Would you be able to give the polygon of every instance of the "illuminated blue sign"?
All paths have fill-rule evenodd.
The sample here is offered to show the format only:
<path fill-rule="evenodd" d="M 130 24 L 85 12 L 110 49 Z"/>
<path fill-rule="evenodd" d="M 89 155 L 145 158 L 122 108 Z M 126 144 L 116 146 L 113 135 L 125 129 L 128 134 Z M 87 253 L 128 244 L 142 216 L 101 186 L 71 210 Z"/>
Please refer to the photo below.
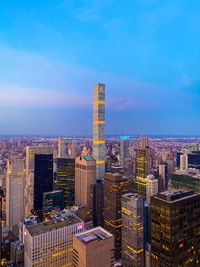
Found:
<path fill-rule="evenodd" d="M 130 140 L 130 136 L 122 136 L 121 135 L 120 140 Z"/>

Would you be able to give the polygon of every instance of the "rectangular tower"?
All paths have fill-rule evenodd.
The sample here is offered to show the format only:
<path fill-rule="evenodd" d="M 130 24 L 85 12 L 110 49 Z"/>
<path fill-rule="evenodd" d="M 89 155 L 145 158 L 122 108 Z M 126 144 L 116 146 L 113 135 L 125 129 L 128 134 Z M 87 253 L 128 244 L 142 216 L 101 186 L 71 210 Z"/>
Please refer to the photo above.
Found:
<path fill-rule="evenodd" d="M 13 226 L 17 226 L 20 220 L 24 218 L 24 191 L 25 173 L 24 169 L 25 169 L 24 159 L 20 157 L 14 156 L 12 158 L 8 160 L 7 170 L 6 185 L 6 220 L 7 226 L 9 230 L 13 230 Z"/>
<path fill-rule="evenodd" d="M 129 193 L 122 196 L 122 258 L 124 267 L 144 267 L 144 197 L 140 195 L 136 194 Z"/>
<path fill-rule="evenodd" d="M 34 172 L 34 211 L 35 211 L 37 216 L 39 216 L 42 220 L 43 214 L 43 193 L 52 191 L 53 189 L 53 155 L 51 154 L 36 154 L 34 163 L 35 167 Z"/>
<path fill-rule="evenodd" d="M 158 194 L 155 196 L 151 197 L 151 259 L 152 267 L 161 266 L 168 266 L 172 267 L 185 266 L 199 266 L 200 262 L 199 248 L 200 240 L 200 194 L 194 194 L 193 191 L 177 190 L 170 190 Z"/>
<path fill-rule="evenodd" d="M 94 93 L 93 114 L 93 156 L 96 161 L 96 179 L 104 179 L 105 165 L 105 85 L 100 83 L 98 83 L 94 85 Z"/>
<path fill-rule="evenodd" d="M 59 158 L 63 158 L 66 156 L 65 149 L 66 151 L 66 147 L 65 143 L 64 138 L 59 138 L 58 141 L 58 156 Z"/>
<path fill-rule="evenodd" d="M 73 237 L 73 266 L 76 267 L 113 267 L 114 265 L 113 249 L 114 245 L 114 239 L 112 234 L 111 234 L 101 227 L 97 227 L 87 231 L 77 234 Z"/>
<path fill-rule="evenodd" d="M 57 158 L 55 162 L 56 162 L 56 174 L 55 189 L 58 190 L 63 190 L 64 194 L 64 208 L 68 208 L 73 206 L 75 203 L 75 159 L 73 158 Z"/>
<path fill-rule="evenodd" d="M 123 168 L 124 168 L 125 162 L 128 159 L 129 155 L 129 146 L 130 136 L 121 136 L 120 139 L 120 163 Z"/>
<path fill-rule="evenodd" d="M 81 157 L 77 157 L 75 163 L 76 161 L 75 170 L 75 204 L 78 205 L 85 205 L 86 207 L 87 214 L 87 218 L 90 218 L 91 214 L 91 196 L 90 198 L 91 183 L 94 183 L 96 180 L 96 161 L 90 156 L 85 156 Z"/>
<path fill-rule="evenodd" d="M 115 249 L 114 253 L 115 255 L 115 259 L 117 260 L 121 258 L 122 243 L 121 228 L 122 224 L 121 207 L 121 199 L 123 194 L 128 193 L 132 193 L 133 191 L 133 180 L 130 178 L 125 177 L 118 173 L 105 173 L 104 182 L 104 228 L 108 231 L 113 234 L 114 238 L 115 246 L 114 244 Z"/>

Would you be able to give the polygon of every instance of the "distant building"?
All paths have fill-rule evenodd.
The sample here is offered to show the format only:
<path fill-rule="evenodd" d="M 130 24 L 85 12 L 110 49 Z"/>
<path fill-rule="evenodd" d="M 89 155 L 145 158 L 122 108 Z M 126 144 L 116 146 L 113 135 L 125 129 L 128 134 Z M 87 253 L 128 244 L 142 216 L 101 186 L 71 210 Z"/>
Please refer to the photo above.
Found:
<path fill-rule="evenodd" d="M 59 138 L 58 141 L 58 157 L 60 158 L 64 158 L 66 155 L 66 147 L 65 143 L 64 138 Z"/>
<path fill-rule="evenodd" d="M 84 231 L 84 222 L 75 215 L 71 213 L 62 213 L 58 216 L 54 216 L 53 220 L 26 227 L 24 234 L 25 235 L 24 250 L 24 267 L 42 267 L 51 266 L 55 267 L 66 266 L 72 266 L 72 251 L 73 247 L 72 243 L 73 239 L 73 235 Z"/>
<path fill-rule="evenodd" d="M 14 156 L 7 162 L 7 168 L 6 189 L 6 223 L 9 230 L 14 230 L 14 228 L 18 229 L 17 226 L 20 220 L 24 218 L 24 192 L 25 174 L 24 170 L 25 168 L 24 159 L 20 157 Z"/>
<path fill-rule="evenodd" d="M 142 146 L 141 144 L 142 149 L 149 148 L 149 142 L 148 137 L 142 137 Z"/>
<path fill-rule="evenodd" d="M 114 246 L 114 240 L 113 235 L 101 227 L 97 227 L 88 231 L 77 234 L 73 237 L 73 266 L 76 267 L 114 267 L 114 252 L 113 254 Z"/>
<path fill-rule="evenodd" d="M 160 192 L 164 191 L 168 189 L 168 182 L 169 178 L 168 171 L 168 164 L 166 163 L 161 163 L 159 166 L 159 190 Z"/>
<path fill-rule="evenodd" d="M 43 193 L 43 218 L 44 218 L 51 214 L 52 210 L 57 209 L 62 210 L 64 209 L 63 196 L 63 191 L 61 190 L 56 190 L 54 191 Z"/>
<path fill-rule="evenodd" d="M 125 166 L 125 162 L 129 157 L 129 147 L 130 137 L 128 136 L 121 136 L 120 139 L 120 163 L 123 169 Z"/>
<path fill-rule="evenodd" d="M 91 206 L 91 191 L 90 193 L 91 187 L 91 183 L 94 183 L 96 180 L 96 161 L 90 156 L 85 156 L 81 157 L 77 157 L 75 161 L 75 204 L 78 205 L 85 205 L 87 209 L 87 217 L 91 217 L 91 211 L 92 213 Z"/>
<path fill-rule="evenodd" d="M 146 195 L 146 179 L 147 177 L 150 173 L 150 152 L 149 148 L 145 147 L 147 148 L 142 148 L 138 150 L 137 149 L 136 158 L 136 179 L 135 184 L 137 193 L 141 194 Z"/>
<path fill-rule="evenodd" d="M 100 83 L 96 83 L 94 86 L 94 91 L 93 97 L 94 95 L 93 110 L 93 156 L 96 161 L 96 178 L 97 180 L 101 179 L 103 180 L 104 179 L 105 167 L 105 85 Z"/>
<path fill-rule="evenodd" d="M 180 156 L 180 170 L 187 170 L 188 168 L 188 155 L 187 154 L 183 154 L 181 155 Z"/>
<path fill-rule="evenodd" d="M 172 188 L 179 189 L 192 190 L 196 193 L 200 193 L 200 174 L 199 170 L 194 169 L 190 169 L 186 171 L 180 171 L 178 170 L 174 173 L 172 173 L 171 178 L 171 182 Z"/>
<path fill-rule="evenodd" d="M 122 195 L 126 193 L 133 192 L 133 180 L 130 178 L 124 177 L 120 174 L 114 173 L 105 173 L 104 180 L 104 228 L 108 231 L 113 234 L 114 238 L 114 242 L 115 252 L 114 251 L 115 259 L 117 260 L 121 258 L 122 246 L 122 231 L 121 233 L 122 220 L 121 207 L 122 209 L 121 203 Z"/>
<path fill-rule="evenodd" d="M 151 197 L 151 259 L 152 267 L 161 266 L 168 266 L 172 267 L 183 266 L 199 266 L 200 260 L 199 251 L 200 235 L 198 234 L 200 231 L 200 194 L 195 194 L 191 191 L 179 190 L 170 190 L 158 194 L 155 196 Z"/>
<path fill-rule="evenodd" d="M 51 192 L 53 189 L 53 155 L 51 154 L 36 154 L 35 156 L 35 160 L 34 165 L 35 163 L 34 174 L 34 211 L 36 215 L 42 219 L 43 217 L 43 193 L 47 192 Z"/>
<path fill-rule="evenodd" d="M 188 145 L 188 150 L 190 153 L 196 151 L 194 152 L 199 151 L 199 144 L 195 143 L 192 143 Z"/>
<path fill-rule="evenodd" d="M 146 193 L 146 200 L 149 204 L 150 202 L 150 197 L 156 195 L 158 192 L 158 179 L 157 179 L 152 175 L 148 175 L 147 178 Z"/>
<path fill-rule="evenodd" d="M 67 208 L 72 207 L 75 203 L 75 159 L 73 158 L 57 158 L 55 161 L 57 167 L 56 168 L 56 174 L 55 189 L 58 190 L 63 190 L 64 194 L 64 207 Z"/>
<path fill-rule="evenodd" d="M 188 156 L 188 168 L 191 168 L 200 169 L 200 151 L 196 151 L 196 152 L 189 153 Z"/>
<path fill-rule="evenodd" d="M 122 196 L 122 259 L 124 267 L 144 267 L 144 197 L 137 194 L 127 193 Z"/>

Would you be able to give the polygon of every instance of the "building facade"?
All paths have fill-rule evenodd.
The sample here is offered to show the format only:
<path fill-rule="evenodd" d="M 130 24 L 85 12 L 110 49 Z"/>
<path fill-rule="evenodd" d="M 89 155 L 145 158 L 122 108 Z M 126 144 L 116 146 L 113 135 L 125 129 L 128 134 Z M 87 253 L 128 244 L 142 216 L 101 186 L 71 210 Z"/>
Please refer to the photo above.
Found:
<path fill-rule="evenodd" d="M 58 138 L 58 157 L 60 158 L 64 158 L 66 155 L 66 147 L 65 143 L 64 138 Z"/>
<path fill-rule="evenodd" d="M 24 240 L 24 267 L 51 267 L 72 266 L 73 235 L 84 231 L 84 222 L 75 215 L 71 213 L 64 213 L 50 221 L 45 222 L 27 227 L 24 232 L 25 237 Z"/>
<path fill-rule="evenodd" d="M 91 212 L 92 214 L 91 205 L 91 183 L 94 183 L 96 180 L 96 161 L 90 156 L 85 156 L 81 157 L 77 157 L 75 161 L 75 204 L 78 205 L 85 205 L 87 210 L 86 212 L 88 218 L 91 218 Z"/>
<path fill-rule="evenodd" d="M 103 180 L 104 179 L 105 167 L 105 85 L 100 83 L 98 83 L 94 85 L 93 114 L 93 156 L 96 161 L 96 178 L 97 180 L 101 179 Z"/>
<path fill-rule="evenodd" d="M 124 168 L 125 164 L 125 162 L 129 157 L 129 148 L 130 136 L 121 136 L 120 139 L 120 163 L 123 168 Z"/>
<path fill-rule="evenodd" d="M 151 259 L 152 267 L 160 266 L 171 267 L 180 267 L 199 266 L 200 262 L 200 254 L 199 250 L 200 236 L 200 194 L 194 194 L 193 191 L 177 190 L 168 190 L 151 197 Z"/>
<path fill-rule="evenodd" d="M 7 162 L 7 167 L 6 188 L 6 223 L 9 230 L 13 230 L 13 227 L 18 225 L 19 221 L 23 219 L 24 217 L 24 194 L 25 172 L 25 163 L 23 158 L 14 156 Z"/>
<path fill-rule="evenodd" d="M 120 174 L 116 173 L 105 173 L 104 180 L 104 228 L 108 231 L 113 234 L 114 238 L 114 243 L 115 253 L 114 251 L 115 259 L 117 260 L 121 258 L 122 246 L 122 229 L 121 231 L 122 224 L 121 203 L 122 195 L 126 193 L 133 192 L 133 180 L 130 178 L 124 177 Z"/>
<path fill-rule="evenodd" d="M 52 210 L 56 210 L 55 209 L 59 210 L 63 210 L 64 208 L 63 198 L 64 192 L 61 190 L 54 190 L 56 191 L 47 192 L 43 193 L 43 219 L 49 215 L 51 214 Z"/>
<path fill-rule="evenodd" d="M 73 158 L 58 158 L 55 160 L 56 166 L 56 174 L 55 189 L 58 190 L 63 190 L 64 194 L 64 206 L 65 208 L 69 208 L 73 206 L 75 203 L 75 159 Z"/>
<path fill-rule="evenodd" d="M 122 196 L 122 261 L 124 267 L 144 267 L 144 197 L 140 195 L 136 194 L 129 193 Z"/>
<path fill-rule="evenodd" d="M 51 192 L 53 189 L 53 154 L 35 154 L 34 169 L 34 211 L 36 215 L 42 219 L 43 217 L 43 194 L 46 192 Z"/>
<path fill-rule="evenodd" d="M 155 178 L 154 175 L 148 175 L 147 178 L 146 194 L 146 200 L 149 204 L 150 202 L 150 197 L 156 195 L 158 192 L 158 179 Z"/>
<path fill-rule="evenodd" d="M 73 238 L 73 266 L 76 267 L 114 267 L 114 240 L 113 235 L 101 227 L 97 227 L 87 231 L 83 232 L 79 234 L 76 234 Z"/>

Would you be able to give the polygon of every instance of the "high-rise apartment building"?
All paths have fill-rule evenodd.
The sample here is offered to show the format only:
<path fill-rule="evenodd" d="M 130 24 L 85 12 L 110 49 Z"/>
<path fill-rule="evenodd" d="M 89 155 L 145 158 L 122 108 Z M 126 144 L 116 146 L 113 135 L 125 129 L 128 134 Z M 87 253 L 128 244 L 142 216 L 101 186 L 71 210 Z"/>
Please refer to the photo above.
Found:
<path fill-rule="evenodd" d="M 136 179 L 135 183 L 137 192 L 144 195 L 146 194 L 146 181 L 147 177 L 150 173 L 150 152 L 149 148 L 139 148 L 141 149 L 137 150 L 136 157 Z"/>
<path fill-rule="evenodd" d="M 34 167 L 34 211 L 36 215 L 42 219 L 43 217 L 43 194 L 46 192 L 51 192 L 53 189 L 53 155 L 51 154 L 35 154 Z"/>
<path fill-rule="evenodd" d="M 53 154 L 54 150 L 53 146 L 27 146 L 26 149 L 26 173 L 25 192 L 25 217 L 26 217 L 30 215 L 32 210 L 33 210 L 33 206 L 34 198 L 33 194 L 34 188 L 34 166 L 35 154 Z"/>
<path fill-rule="evenodd" d="M 105 173 L 104 180 L 104 228 L 108 231 L 113 234 L 114 238 L 114 242 L 115 252 L 114 251 L 115 259 L 117 260 L 121 258 L 122 244 L 122 239 L 121 230 L 122 222 L 121 205 L 121 201 L 122 195 L 126 193 L 133 192 L 133 180 L 130 178 L 124 177 L 120 174 L 116 173 Z"/>
<path fill-rule="evenodd" d="M 120 139 L 120 163 L 123 168 L 124 168 L 125 162 L 128 159 L 129 155 L 129 146 L 130 136 L 121 136 Z"/>
<path fill-rule="evenodd" d="M 77 157 L 75 161 L 75 204 L 78 205 L 85 205 L 86 207 L 86 214 L 89 219 L 90 219 L 92 210 L 91 209 L 91 183 L 94 183 L 96 180 L 96 161 L 90 156 L 84 156 L 82 157 Z"/>
<path fill-rule="evenodd" d="M 146 193 L 146 200 L 149 204 L 150 202 L 150 198 L 158 193 L 158 179 L 155 178 L 154 175 L 148 175 L 147 178 Z"/>
<path fill-rule="evenodd" d="M 114 246 L 114 240 L 113 235 L 101 227 L 97 227 L 90 230 L 77 234 L 73 237 L 73 266 L 76 267 L 113 267 L 114 265 L 114 252 L 113 254 Z"/>
<path fill-rule="evenodd" d="M 101 179 L 103 180 L 104 179 L 105 167 L 105 85 L 100 83 L 98 83 L 94 85 L 94 92 L 93 113 L 93 156 L 96 161 L 96 178 L 97 180 Z"/>
<path fill-rule="evenodd" d="M 17 226 L 20 220 L 24 219 L 24 194 L 25 172 L 25 163 L 23 158 L 15 156 L 13 156 L 7 163 L 7 167 L 6 188 L 6 223 L 9 230 L 15 230 L 12 228 L 17 227 Z"/>
<path fill-rule="evenodd" d="M 75 159 L 73 158 L 58 158 L 55 160 L 56 166 L 56 174 L 55 189 L 58 190 L 63 190 L 64 194 L 64 207 L 67 208 L 72 207 L 75 203 Z"/>
<path fill-rule="evenodd" d="M 84 222 L 74 214 L 69 212 L 67 213 L 63 213 L 54 216 L 52 220 L 45 222 L 29 226 L 27 226 L 24 232 L 24 267 L 43 267 L 50 266 L 55 267 L 68 266 L 72 266 L 72 256 L 73 244 L 72 246 L 73 239 L 73 235 L 84 231 Z"/>
<path fill-rule="evenodd" d="M 60 158 L 64 158 L 66 155 L 66 147 L 65 143 L 64 138 L 59 138 L 58 141 L 58 157 Z"/>
<path fill-rule="evenodd" d="M 186 266 L 199 266 L 200 262 L 200 254 L 199 250 L 200 238 L 200 194 L 195 194 L 191 191 L 179 190 L 170 190 L 158 194 L 155 196 L 151 197 L 151 259 L 152 267 L 161 266 L 171 267 Z"/>
<path fill-rule="evenodd" d="M 142 195 L 127 193 L 122 196 L 122 259 L 124 267 L 144 267 L 144 198 Z"/>

